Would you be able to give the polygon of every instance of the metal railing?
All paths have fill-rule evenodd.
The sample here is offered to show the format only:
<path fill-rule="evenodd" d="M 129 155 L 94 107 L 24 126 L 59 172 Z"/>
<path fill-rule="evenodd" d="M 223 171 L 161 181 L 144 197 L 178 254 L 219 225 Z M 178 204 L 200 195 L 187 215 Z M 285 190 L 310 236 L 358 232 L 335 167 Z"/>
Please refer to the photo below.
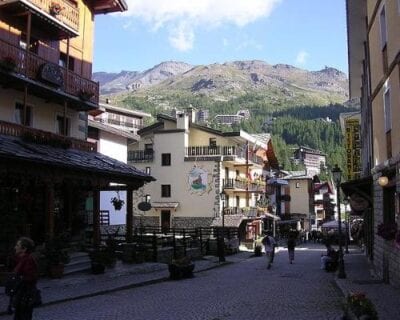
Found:
<path fill-rule="evenodd" d="M 146 150 L 135 150 L 133 151 L 128 151 L 128 161 L 137 162 L 135 161 L 145 162 L 149 162 L 153 161 L 154 155 L 154 151 Z"/>
<path fill-rule="evenodd" d="M 228 178 L 230 179 L 223 179 L 223 188 L 226 189 L 234 189 L 247 190 L 250 192 L 264 192 L 265 190 L 265 183 L 261 182 L 257 183 L 253 182 L 247 182 L 242 180 L 238 180 L 233 178 Z"/>
<path fill-rule="evenodd" d="M 185 148 L 185 156 L 230 156 L 235 155 L 235 146 L 220 146 L 216 145 L 218 146 L 190 146 Z"/>

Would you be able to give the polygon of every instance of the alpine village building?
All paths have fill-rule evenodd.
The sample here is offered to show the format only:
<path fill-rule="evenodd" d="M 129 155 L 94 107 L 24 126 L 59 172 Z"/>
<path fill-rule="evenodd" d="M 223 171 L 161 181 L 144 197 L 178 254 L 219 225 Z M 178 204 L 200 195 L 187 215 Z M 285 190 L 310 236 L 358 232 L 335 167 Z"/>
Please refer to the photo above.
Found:
<path fill-rule="evenodd" d="M 347 0 L 350 95 L 352 101 L 358 100 L 361 107 L 361 170 L 359 178 L 354 178 L 342 185 L 343 191 L 349 196 L 352 208 L 362 212 L 364 216 L 364 228 L 366 240 L 366 253 L 372 263 L 377 274 L 386 282 L 400 287 L 400 235 L 399 231 L 400 219 L 399 199 L 400 181 L 400 56 L 400 2 L 395 0 L 379 0 L 371 1 Z"/>
<path fill-rule="evenodd" d="M 1 264 L 21 235 L 30 236 L 38 245 L 66 232 L 72 237 L 79 239 L 86 227 L 88 218 L 85 203 L 91 200 L 93 211 L 93 231 L 90 240 L 94 245 L 100 242 L 99 224 L 100 190 L 127 190 L 127 217 L 132 216 L 132 191 L 155 179 L 126 164 L 96 152 L 96 145 L 87 141 L 88 112 L 99 109 L 99 84 L 91 81 L 93 48 L 94 15 L 125 11 L 127 7 L 124 0 L 78 1 L 56 0 L 0 0 L 0 204 Z M 127 228 L 127 241 L 132 237 L 131 228 Z M 127 219 L 128 227 L 132 221 Z"/>
<path fill-rule="evenodd" d="M 243 131 L 237 132 L 223 132 L 195 123 L 195 118 L 188 113 L 177 113 L 175 117 L 164 115 L 158 115 L 157 122 L 139 131 L 141 141 L 131 144 L 128 151 L 128 163 L 155 177 L 158 181 L 143 187 L 142 196 L 151 200 L 151 210 L 145 212 L 135 211 L 134 221 L 145 226 L 154 226 L 164 228 L 224 227 L 228 228 L 232 227 L 239 228 L 240 241 L 252 241 L 261 233 L 263 228 L 271 228 L 275 221 L 279 219 L 272 210 L 272 200 L 273 188 L 266 187 L 265 181 L 279 168 L 269 134 L 252 135 Z"/>

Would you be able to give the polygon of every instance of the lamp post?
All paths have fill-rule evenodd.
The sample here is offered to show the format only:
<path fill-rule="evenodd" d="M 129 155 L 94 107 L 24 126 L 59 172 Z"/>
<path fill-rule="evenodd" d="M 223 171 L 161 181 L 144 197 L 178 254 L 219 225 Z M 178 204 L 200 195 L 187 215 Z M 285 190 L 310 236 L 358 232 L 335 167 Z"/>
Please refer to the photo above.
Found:
<path fill-rule="evenodd" d="M 220 194 L 220 198 L 222 202 L 222 239 L 220 234 L 218 231 L 218 248 L 219 262 L 225 262 L 225 252 L 224 248 L 225 244 L 224 245 L 225 225 L 225 205 L 226 195 L 224 191 L 223 190 Z"/>
<path fill-rule="evenodd" d="M 337 163 L 333 169 L 332 168 L 332 173 L 333 179 L 337 189 L 337 199 L 338 221 L 339 243 L 339 255 L 338 278 L 342 279 L 346 278 L 346 276 L 344 268 L 343 251 L 342 244 L 342 225 L 340 209 L 340 189 L 341 177 L 342 171 L 338 166 Z"/>
<path fill-rule="evenodd" d="M 350 220 L 348 211 L 347 213 L 347 208 L 348 200 L 349 199 L 345 198 L 343 200 L 345 211 L 346 229 L 345 253 L 347 254 L 349 253 L 349 249 L 348 248 L 350 236 L 349 233 L 349 222 Z"/>

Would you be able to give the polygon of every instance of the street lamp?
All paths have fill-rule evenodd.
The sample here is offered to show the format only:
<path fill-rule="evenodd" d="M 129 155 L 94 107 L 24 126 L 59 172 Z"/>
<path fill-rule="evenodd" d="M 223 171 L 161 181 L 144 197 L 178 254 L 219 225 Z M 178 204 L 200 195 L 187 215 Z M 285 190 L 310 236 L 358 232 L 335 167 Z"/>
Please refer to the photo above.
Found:
<path fill-rule="evenodd" d="M 338 221 L 339 243 L 339 259 L 338 278 L 344 279 L 346 276 L 344 268 L 343 252 L 342 243 L 342 225 L 340 209 L 340 188 L 342 170 L 338 167 L 337 163 L 333 169 L 332 168 L 332 173 L 333 179 L 337 189 L 337 201 Z"/>
<path fill-rule="evenodd" d="M 223 190 L 220 194 L 220 198 L 222 202 L 222 239 L 219 232 L 218 233 L 218 248 L 219 262 L 225 262 L 225 252 L 224 248 L 225 244 L 224 245 L 225 226 L 225 205 L 226 195 L 224 191 Z"/>

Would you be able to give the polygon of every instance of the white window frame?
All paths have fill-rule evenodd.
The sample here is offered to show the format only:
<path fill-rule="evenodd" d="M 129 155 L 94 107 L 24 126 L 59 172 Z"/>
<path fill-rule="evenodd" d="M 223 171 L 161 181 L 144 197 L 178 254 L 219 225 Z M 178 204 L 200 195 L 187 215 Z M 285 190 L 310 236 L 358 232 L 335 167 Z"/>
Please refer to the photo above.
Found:
<path fill-rule="evenodd" d="M 384 123 L 385 133 L 386 133 L 392 129 L 392 120 L 391 103 L 390 88 L 386 83 L 385 85 L 386 88 L 385 88 L 383 96 L 384 116 Z"/>

